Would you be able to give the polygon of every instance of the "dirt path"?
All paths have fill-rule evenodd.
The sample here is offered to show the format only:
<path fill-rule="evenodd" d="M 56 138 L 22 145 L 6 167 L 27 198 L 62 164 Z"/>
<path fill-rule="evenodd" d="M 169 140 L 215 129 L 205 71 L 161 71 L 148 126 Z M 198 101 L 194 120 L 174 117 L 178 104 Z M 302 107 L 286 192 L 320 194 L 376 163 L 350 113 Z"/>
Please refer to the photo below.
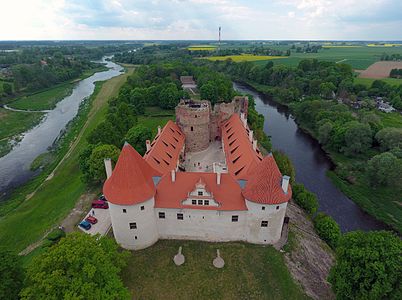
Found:
<path fill-rule="evenodd" d="M 295 280 L 299 282 L 305 291 L 307 295 L 315 299 L 336 299 L 327 280 L 328 275 L 331 267 L 335 261 L 333 252 L 326 243 L 321 240 L 315 232 L 313 225 L 309 218 L 299 207 L 292 203 L 289 203 L 287 213 L 290 218 L 290 231 L 294 233 L 296 241 L 294 249 L 285 255 L 285 259 L 287 266 Z"/>

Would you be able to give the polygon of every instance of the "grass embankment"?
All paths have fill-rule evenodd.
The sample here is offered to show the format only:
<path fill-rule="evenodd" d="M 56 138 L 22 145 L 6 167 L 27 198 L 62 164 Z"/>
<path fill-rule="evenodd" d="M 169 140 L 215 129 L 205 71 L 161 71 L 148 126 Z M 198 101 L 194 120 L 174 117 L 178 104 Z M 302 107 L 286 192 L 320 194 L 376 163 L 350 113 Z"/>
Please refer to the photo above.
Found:
<path fill-rule="evenodd" d="M 267 247 L 242 243 L 212 243 L 192 241 L 168 241 L 164 240 L 147 249 L 133 252 L 128 265 L 122 273 L 124 282 L 136 299 L 309 299 L 303 293 L 301 288 L 294 282 L 284 262 L 282 254 L 277 251 L 271 246 Z M 183 266 L 177 267 L 173 262 L 173 257 L 177 253 L 179 246 L 183 246 L 183 253 L 186 260 Z M 219 247 L 221 256 L 225 261 L 224 269 L 217 269 L 211 264 Z"/>
<path fill-rule="evenodd" d="M 108 70 L 108 68 L 104 66 L 99 66 L 99 67 L 85 71 L 79 78 L 72 80 L 68 82 L 62 83 L 47 89 L 27 95 L 22 96 L 12 101 L 8 106 L 13 108 L 25 110 L 46 110 L 53 109 L 59 101 L 69 95 L 72 91 L 75 83 L 88 77 L 92 76 L 94 73 Z"/>
<path fill-rule="evenodd" d="M 402 219 L 401 198 L 400 191 L 391 187 L 373 187 L 368 181 L 362 169 L 354 167 L 360 165 L 364 166 L 371 157 L 381 153 L 373 148 L 369 154 L 352 157 L 348 157 L 342 153 L 335 152 L 324 148 L 337 168 L 344 169 L 353 170 L 351 175 L 354 179 L 353 184 L 341 178 L 336 172 L 330 171 L 327 175 L 338 188 L 347 196 L 361 207 L 365 211 L 376 218 L 391 226 L 398 231 L 402 233 Z M 376 110 L 375 113 L 380 117 L 382 122 L 385 127 L 402 127 L 402 116 L 396 112 L 387 114 Z M 248 81 L 247 83 L 256 90 L 262 93 L 271 91 L 269 87 Z M 299 127 L 311 135 L 312 137 L 317 139 L 318 133 L 305 126 L 296 120 Z M 274 98 L 273 100 L 284 105 L 288 106 L 288 103 L 283 103 Z"/>
<path fill-rule="evenodd" d="M 0 244 L 16 251 L 20 251 L 43 236 L 48 229 L 62 220 L 74 206 L 81 194 L 85 192 L 86 186 L 80 179 L 78 160 L 81 150 L 87 145 L 86 138 L 91 131 L 104 119 L 107 111 L 107 101 L 118 93 L 119 89 L 129 74 L 125 74 L 111 79 L 102 85 L 100 91 L 98 86 L 97 93 L 93 100 L 89 113 L 82 116 L 74 127 L 73 136 L 67 145 L 61 151 L 67 154 L 54 172 L 54 176 L 45 181 L 45 179 L 50 172 L 46 172 L 15 192 L 9 200 L 0 208 L 0 212 L 3 216 L 0 220 Z M 57 160 L 49 169 L 57 164 Z M 26 199 L 30 193 L 31 197 Z"/>

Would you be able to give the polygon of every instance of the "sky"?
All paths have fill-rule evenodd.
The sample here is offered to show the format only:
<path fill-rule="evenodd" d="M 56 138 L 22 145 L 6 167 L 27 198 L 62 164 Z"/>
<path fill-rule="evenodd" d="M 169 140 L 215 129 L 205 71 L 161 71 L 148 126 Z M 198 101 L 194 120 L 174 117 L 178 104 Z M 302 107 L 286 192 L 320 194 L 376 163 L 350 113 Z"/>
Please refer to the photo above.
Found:
<path fill-rule="evenodd" d="M 219 26 L 222 26 L 222 39 L 233 40 L 287 40 L 291 39 L 308 40 L 402 40 L 402 0 L 231 0 L 58 0 L 0 0 L 2 11 L 0 18 L 0 40 L 109 40 L 212 40 L 217 39 Z"/>

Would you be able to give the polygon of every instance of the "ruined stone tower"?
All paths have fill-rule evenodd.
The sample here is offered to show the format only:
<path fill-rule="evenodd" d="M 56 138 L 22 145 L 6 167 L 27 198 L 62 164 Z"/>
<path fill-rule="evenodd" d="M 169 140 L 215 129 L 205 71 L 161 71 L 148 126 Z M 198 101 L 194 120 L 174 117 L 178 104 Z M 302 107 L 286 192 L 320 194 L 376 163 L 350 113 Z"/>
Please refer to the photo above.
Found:
<path fill-rule="evenodd" d="M 185 142 L 186 151 L 191 152 L 196 152 L 204 150 L 209 147 L 210 137 L 209 125 L 210 121 L 210 110 L 211 110 L 209 101 L 204 101 L 182 100 L 176 108 L 176 124 L 179 126 L 186 137 L 186 144 Z"/>

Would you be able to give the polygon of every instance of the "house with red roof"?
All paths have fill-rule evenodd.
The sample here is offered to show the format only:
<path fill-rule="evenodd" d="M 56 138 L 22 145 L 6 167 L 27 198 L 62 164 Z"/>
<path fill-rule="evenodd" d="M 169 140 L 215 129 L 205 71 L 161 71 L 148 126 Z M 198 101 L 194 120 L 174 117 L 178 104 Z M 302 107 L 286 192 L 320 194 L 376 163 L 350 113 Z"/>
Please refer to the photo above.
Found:
<path fill-rule="evenodd" d="M 280 239 L 287 206 L 292 194 L 288 176 L 282 175 L 272 155 L 263 156 L 247 123 L 246 114 L 240 110 L 227 114 L 227 106 L 224 118 L 217 116 L 216 108 L 210 109 L 211 103 L 203 101 L 197 105 L 190 103 L 186 115 L 186 122 L 176 122 L 170 121 L 162 128 L 158 128 L 158 132 L 153 141 L 147 141 L 147 151 L 143 157 L 130 145 L 126 143 L 113 170 L 110 160 L 105 160 L 107 176 L 103 189 L 104 195 L 108 199 L 113 231 L 116 241 L 124 248 L 137 250 L 150 246 L 160 239 L 185 239 L 211 241 L 243 241 L 256 244 L 273 244 Z M 188 124 L 191 116 L 200 116 L 208 110 L 215 121 L 210 123 L 214 128 L 207 127 L 202 121 L 202 143 L 198 144 L 191 132 L 197 132 L 197 128 L 188 131 Z M 191 146 L 202 146 L 202 151 L 187 150 L 187 138 L 191 139 Z M 182 114 L 185 106 L 182 102 L 180 109 Z M 205 140 L 209 141 L 209 146 L 205 148 Z"/>

